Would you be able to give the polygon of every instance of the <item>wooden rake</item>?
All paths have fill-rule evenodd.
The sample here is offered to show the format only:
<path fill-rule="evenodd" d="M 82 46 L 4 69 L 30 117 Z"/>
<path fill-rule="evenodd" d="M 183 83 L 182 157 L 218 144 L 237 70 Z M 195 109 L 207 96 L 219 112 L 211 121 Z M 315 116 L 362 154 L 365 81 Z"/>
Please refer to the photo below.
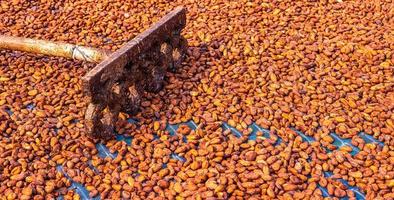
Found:
<path fill-rule="evenodd" d="M 133 114 L 137 112 L 141 101 L 141 96 L 144 91 L 155 92 L 159 91 L 163 87 L 165 72 L 170 69 L 174 70 L 180 65 L 185 56 L 187 47 L 187 42 L 180 34 L 186 23 L 186 10 L 182 7 L 177 7 L 143 32 L 114 52 L 93 48 L 64 43 L 39 40 L 8 36 L 0 36 L 0 49 L 13 50 L 47 55 L 52 56 L 57 56 L 98 63 L 98 64 L 82 78 L 83 82 L 83 90 L 90 102 L 85 112 L 85 127 L 90 135 L 99 138 L 107 138 L 113 135 L 115 125 L 120 111 Z"/>

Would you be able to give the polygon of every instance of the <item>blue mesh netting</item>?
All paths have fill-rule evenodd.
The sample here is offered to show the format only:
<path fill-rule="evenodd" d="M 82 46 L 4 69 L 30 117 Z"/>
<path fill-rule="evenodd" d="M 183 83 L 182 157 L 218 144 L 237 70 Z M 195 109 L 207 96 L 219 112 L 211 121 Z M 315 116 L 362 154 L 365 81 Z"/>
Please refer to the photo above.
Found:
<path fill-rule="evenodd" d="M 64 174 L 65 177 L 70 180 L 72 184 L 68 189 L 73 190 L 79 195 L 82 200 L 86 200 L 90 199 L 99 200 L 99 196 L 92 198 L 89 197 L 89 193 L 85 186 L 72 180 L 63 169 L 62 165 L 58 165 L 57 170 Z M 346 139 L 342 138 L 335 133 L 330 133 L 330 136 L 335 140 L 332 144 L 338 148 L 349 146 L 353 150 L 349 153 L 353 156 L 360 152 L 360 149 L 351 144 L 351 139 Z M 256 140 L 256 133 L 259 132 L 263 133 L 262 138 L 271 138 L 272 132 L 259 126 L 253 122 L 249 127 L 252 131 L 248 138 L 250 140 Z M 365 195 L 358 187 L 349 185 L 349 184 L 345 179 L 338 178 L 337 180 L 344 184 L 349 190 L 353 191 L 357 200 L 365 200 Z M 98 151 L 98 155 L 103 158 L 108 157 L 112 159 L 116 158 L 117 153 L 111 153 L 107 147 L 101 143 L 97 143 L 96 147 Z M 384 143 L 369 135 L 361 131 L 358 135 L 367 143 L 374 143 L 384 147 Z M 231 133 L 240 138 L 243 134 L 238 130 L 223 121 L 222 125 L 223 131 L 230 129 Z M 302 137 L 303 141 L 310 143 L 315 141 L 314 138 L 306 135 L 300 131 L 292 128 L 298 135 Z M 131 145 L 132 137 L 116 134 L 116 140 L 126 142 L 126 144 Z M 166 130 L 173 136 L 181 124 L 174 124 L 176 125 L 167 124 Z M 328 192 L 327 188 L 318 185 L 318 188 L 321 190 L 323 197 L 333 197 Z M 187 160 L 173 152 L 170 157 L 184 162 Z M 197 129 L 197 124 L 192 121 L 184 123 L 193 130 Z M 324 176 L 328 178 L 334 175 L 331 171 L 325 171 Z M 278 139 L 274 145 L 278 145 L 283 141 L 280 137 L 276 135 Z M 26 106 L 30 110 L 34 109 L 33 103 Z M 128 123 L 136 123 L 137 121 L 133 119 L 128 119 Z M 10 108 L 5 111 L 11 115 L 13 114 Z M 97 173 L 90 161 L 89 160 L 89 166 Z M 350 199 L 347 197 L 340 198 L 344 200 Z M 331 150 L 324 148 L 327 152 L 331 152 Z M 187 142 L 186 136 L 182 139 Z M 62 200 L 62 196 L 57 199 Z M 159 139 L 157 136 L 155 139 Z M 163 167 L 167 167 L 164 164 Z"/>

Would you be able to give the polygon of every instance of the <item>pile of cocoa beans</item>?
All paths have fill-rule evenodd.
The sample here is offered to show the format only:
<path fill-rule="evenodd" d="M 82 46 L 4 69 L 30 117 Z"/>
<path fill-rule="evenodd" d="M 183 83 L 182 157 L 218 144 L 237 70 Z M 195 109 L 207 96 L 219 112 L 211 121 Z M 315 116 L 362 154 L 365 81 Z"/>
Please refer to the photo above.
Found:
<path fill-rule="evenodd" d="M 82 0 L 66 1 L 44 0 L 5 0 L 0 2 L 0 34 L 64 42 L 112 50 L 117 49 L 177 6 L 185 6 L 187 10 L 187 24 L 182 33 L 189 45 L 185 62 L 177 71 L 167 73 L 165 87 L 159 93 L 144 93 L 140 112 L 133 116 L 121 112 L 116 129 L 117 139 L 101 141 L 88 137 L 84 128 L 84 111 L 88 103 L 81 90 L 82 78 L 95 64 L 12 51 L 0 51 L 0 199 L 53 199 L 61 196 L 65 199 L 83 199 L 97 197 L 104 199 L 319 199 L 328 197 L 356 199 L 394 199 L 394 5 L 391 1 L 305 0 L 298 1 L 240 0 L 200 0 Z M 82 185 L 89 192 L 89 197 L 84 196 L 70 185 Z M 107 154 L 101 156 L 100 147 L 108 148 Z M 132 139 L 129 143 L 119 138 Z M 131 117 L 138 122 L 129 123 Z"/>

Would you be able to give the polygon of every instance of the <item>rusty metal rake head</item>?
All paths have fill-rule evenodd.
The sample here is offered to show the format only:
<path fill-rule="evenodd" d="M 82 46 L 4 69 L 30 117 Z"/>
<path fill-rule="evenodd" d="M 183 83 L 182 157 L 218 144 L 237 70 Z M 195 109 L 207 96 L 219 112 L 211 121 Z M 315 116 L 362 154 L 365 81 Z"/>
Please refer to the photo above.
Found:
<path fill-rule="evenodd" d="M 6 36 L 0 36 L 0 48 L 38 53 L 55 56 L 60 56 L 88 61 L 101 62 L 82 78 L 84 91 L 90 102 L 85 113 L 85 123 L 88 133 L 94 137 L 105 138 L 113 135 L 114 127 L 118 118 L 119 112 L 134 113 L 138 111 L 141 99 L 141 95 L 144 91 L 155 92 L 162 88 L 164 81 L 164 75 L 168 69 L 174 70 L 180 65 L 185 55 L 187 46 L 187 42 L 180 34 L 186 23 L 186 10 L 182 7 L 178 7 L 155 23 L 147 30 L 141 33 L 118 50 L 112 53 L 102 50 L 87 47 L 83 47 L 70 44 L 59 43 Z"/>
<path fill-rule="evenodd" d="M 154 24 L 147 30 L 137 36 L 100 63 L 83 77 L 84 89 L 87 95 L 91 98 L 91 102 L 88 107 L 85 116 L 86 124 L 90 133 L 96 136 L 102 137 L 110 135 L 113 131 L 114 125 L 117 120 L 120 111 L 135 113 L 139 107 L 142 92 L 146 90 L 152 92 L 159 91 L 162 87 L 165 73 L 169 68 L 173 69 L 180 65 L 186 50 L 187 43 L 180 33 L 186 22 L 185 13 L 185 9 L 178 8 L 173 11 Z"/>

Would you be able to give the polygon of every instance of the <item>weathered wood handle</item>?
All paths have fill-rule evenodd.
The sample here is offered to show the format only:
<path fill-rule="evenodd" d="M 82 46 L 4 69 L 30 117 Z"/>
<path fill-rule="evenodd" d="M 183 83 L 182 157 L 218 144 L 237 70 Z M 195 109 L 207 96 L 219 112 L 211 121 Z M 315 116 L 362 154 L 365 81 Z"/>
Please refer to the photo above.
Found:
<path fill-rule="evenodd" d="M 0 35 L 0 49 L 21 51 L 25 52 L 41 54 L 52 56 L 57 56 L 85 61 L 98 63 L 104 60 L 109 56 L 110 52 L 104 50 L 93 48 L 80 46 L 72 44 L 65 43 L 59 42 L 53 42 L 41 40 L 9 36 Z"/>

